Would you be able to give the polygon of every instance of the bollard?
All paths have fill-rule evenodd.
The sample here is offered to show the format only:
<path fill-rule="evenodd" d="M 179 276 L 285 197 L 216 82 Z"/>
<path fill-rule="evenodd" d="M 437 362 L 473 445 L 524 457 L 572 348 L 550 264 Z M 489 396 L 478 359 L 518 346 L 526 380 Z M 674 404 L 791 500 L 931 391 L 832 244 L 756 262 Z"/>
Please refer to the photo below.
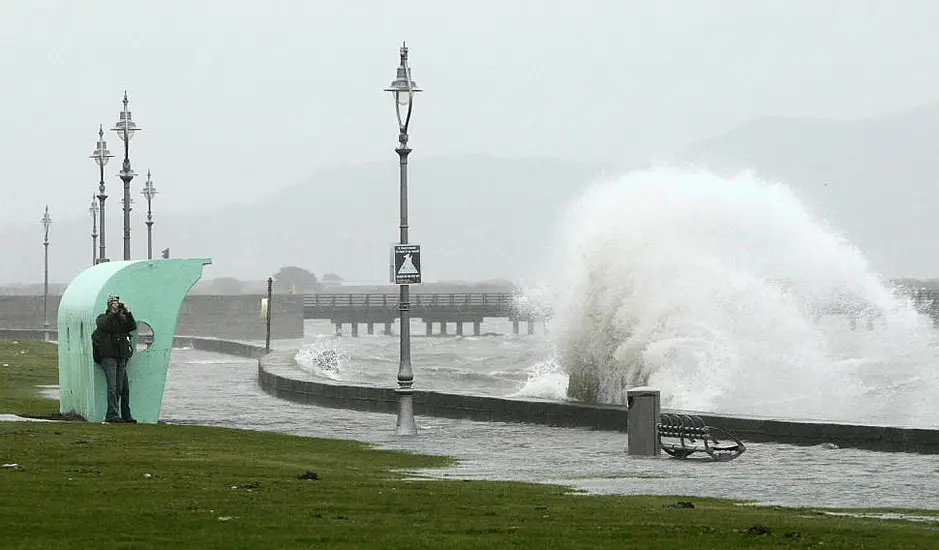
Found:
<path fill-rule="evenodd" d="M 627 451 L 628 455 L 647 456 L 657 456 L 660 451 L 660 444 L 657 427 L 660 411 L 660 390 L 649 387 L 638 387 L 627 390 L 627 430 L 628 442 Z"/>

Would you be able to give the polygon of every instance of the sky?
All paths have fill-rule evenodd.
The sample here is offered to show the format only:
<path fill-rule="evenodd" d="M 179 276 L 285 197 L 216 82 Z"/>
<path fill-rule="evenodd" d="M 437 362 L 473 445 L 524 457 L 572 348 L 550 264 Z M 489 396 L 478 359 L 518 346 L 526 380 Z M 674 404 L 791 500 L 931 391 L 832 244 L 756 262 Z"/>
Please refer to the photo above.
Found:
<path fill-rule="evenodd" d="M 939 100 L 939 34 L 935 33 L 939 4 L 931 0 L 759 0 L 571 0 L 442 2 L 179 0 L 145 1 L 4 0 L 0 29 L 0 183 L 0 226 L 38 222 L 47 203 L 54 220 L 84 218 L 99 178 L 91 155 L 100 123 L 108 130 L 116 122 L 126 88 L 134 120 L 144 129 L 131 141 L 135 206 L 141 207 L 140 185 L 150 169 L 158 192 L 153 209 L 178 212 L 209 211 L 230 203 L 246 203 L 304 179 L 320 167 L 386 160 L 393 163 L 397 129 L 392 99 L 383 89 L 394 79 L 401 41 L 408 41 L 413 78 L 425 90 L 415 102 L 410 145 L 423 156 L 470 154 L 620 162 L 626 159 L 659 157 L 757 118 L 772 116 L 858 118 Z M 106 168 L 110 195 L 117 195 L 122 143 L 112 131 L 107 134 L 109 148 L 116 156 Z"/>

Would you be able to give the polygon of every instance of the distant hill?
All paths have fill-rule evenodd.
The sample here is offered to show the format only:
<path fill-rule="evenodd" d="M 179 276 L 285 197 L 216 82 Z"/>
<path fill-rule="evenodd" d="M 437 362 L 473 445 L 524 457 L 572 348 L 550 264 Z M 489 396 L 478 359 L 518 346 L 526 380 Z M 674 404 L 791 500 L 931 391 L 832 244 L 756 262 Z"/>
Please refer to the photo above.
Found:
<path fill-rule="evenodd" d="M 748 169 L 789 183 L 811 209 L 841 229 L 886 277 L 935 278 L 939 271 L 939 102 L 908 110 L 855 121 L 774 118 L 756 121 L 677 152 L 674 160 L 702 165 L 724 173 Z M 385 161 L 329 168 L 253 204 L 219 207 L 207 203 L 202 214 L 171 214 L 155 209 L 154 250 L 170 247 L 172 257 L 211 256 L 206 278 L 230 277 L 261 282 L 284 265 L 298 266 L 320 275 L 335 271 L 350 281 L 386 282 L 390 246 L 398 237 L 398 166 L 394 154 Z M 418 150 L 410 160 L 410 241 L 422 243 L 424 276 L 429 281 L 513 280 L 543 274 L 548 250 L 555 241 L 559 212 L 601 174 L 621 172 L 621 166 L 550 159 L 511 159 L 482 156 L 423 158 Z M 66 282 L 91 262 L 90 219 L 84 218 L 85 207 L 79 204 L 71 221 L 67 213 L 53 212 L 50 276 L 53 282 Z M 38 223 L 27 226 L 0 226 L 0 284 L 42 282 L 42 250 Z M 108 205 L 109 257 L 121 258 L 121 222 L 117 182 L 111 181 Z M 146 233 L 139 203 L 133 214 L 133 257 L 145 255 Z M 167 186 L 160 192 L 185 194 L 186 188 Z"/>
<path fill-rule="evenodd" d="M 259 281 L 275 273 L 283 265 L 299 266 L 318 275 L 333 271 L 352 281 L 388 281 L 390 245 L 398 239 L 399 197 L 397 157 L 392 154 L 387 161 L 319 170 L 307 179 L 255 203 L 219 208 L 207 204 L 204 215 L 171 215 L 155 210 L 154 253 L 169 246 L 171 257 L 211 256 L 214 264 L 206 270 L 206 278 L 225 277 Z M 410 241 L 423 244 L 423 271 L 427 281 L 475 281 L 524 277 L 543 261 L 555 235 L 555 226 L 561 209 L 596 177 L 613 166 L 546 159 L 510 159 L 476 156 L 425 159 L 417 152 L 410 157 Z M 42 251 L 37 226 L 1 228 L 0 254 L 13 261 L 0 261 L 0 283 L 42 281 Z M 53 281 L 68 281 L 91 261 L 90 218 L 53 224 L 50 251 L 50 275 Z M 119 200 L 108 199 L 108 249 L 111 259 L 120 259 L 122 251 Z M 139 208 L 133 212 L 133 257 L 145 255 L 146 231 Z M 160 192 L 185 193 L 185 189 L 168 188 Z M 66 215 L 53 213 L 57 221 Z"/>
<path fill-rule="evenodd" d="M 855 121 L 799 119 L 766 119 L 747 124 L 720 136 L 697 143 L 678 154 L 679 159 L 726 173 L 752 168 L 757 174 L 788 182 L 815 212 L 826 217 L 865 253 L 876 269 L 890 277 L 934 277 L 939 275 L 939 102 L 912 109 Z"/>

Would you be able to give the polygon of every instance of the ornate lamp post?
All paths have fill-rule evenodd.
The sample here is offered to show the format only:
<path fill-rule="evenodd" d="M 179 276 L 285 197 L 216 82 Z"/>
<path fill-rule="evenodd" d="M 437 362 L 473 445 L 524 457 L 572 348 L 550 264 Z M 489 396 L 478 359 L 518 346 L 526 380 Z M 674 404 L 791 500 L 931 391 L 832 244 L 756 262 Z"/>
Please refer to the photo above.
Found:
<path fill-rule="evenodd" d="M 100 221 L 100 247 L 98 257 L 95 263 L 105 262 L 109 261 L 106 254 L 105 217 L 105 200 L 107 199 L 104 175 L 104 168 L 112 156 L 107 148 L 106 142 L 104 138 L 103 126 L 99 125 L 99 136 L 96 149 L 90 158 L 94 159 L 99 168 L 100 175 L 98 199 L 99 203 L 99 211 L 98 218 Z"/>
<path fill-rule="evenodd" d="M 152 227 L 153 223 L 151 205 L 153 198 L 157 192 L 151 179 L 151 173 L 148 169 L 147 178 L 144 187 L 141 193 L 147 199 L 147 218 L 146 222 L 147 228 L 147 254 L 148 259 L 152 259 Z"/>
<path fill-rule="evenodd" d="M 399 125 L 399 146 L 395 149 L 399 156 L 400 180 L 400 244 L 408 244 L 408 201 L 407 168 L 408 156 L 411 150 L 408 146 L 408 128 L 412 110 L 414 93 L 422 91 L 411 78 L 408 62 L 408 49 L 404 42 L 400 49 L 400 60 L 395 79 L 386 90 L 394 95 L 396 112 Z M 397 391 L 399 404 L 397 416 L 396 435 L 416 435 L 417 431 L 413 413 L 413 377 L 410 348 L 410 319 L 409 284 L 401 284 L 399 301 L 400 321 L 400 353 L 399 368 L 397 376 L 398 386 Z"/>
<path fill-rule="evenodd" d="M 48 316 L 48 281 L 49 277 L 48 258 L 49 236 L 49 230 L 52 223 L 47 204 L 41 222 L 44 235 L 43 241 L 44 249 L 44 284 L 43 307 L 43 327 L 45 335 L 45 339 L 48 340 L 49 335 L 48 331 L 49 327 Z"/>
<path fill-rule="evenodd" d="M 97 255 L 97 239 L 98 235 L 97 231 L 98 207 L 94 194 L 93 193 L 91 204 L 88 211 L 92 219 L 92 231 L 91 235 L 93 244 L 92 249 L 92 265 L 96 265 Z"/>
<path fill-rule="evenodd" d="M 129 143 L 136 131 L 141 130 L 132 120 L 131 113 L 128 109 L 128 97 L 125 89 L 123 101 L 123 110 L 119 113 L 120 119 L 111 130 L 116 132 L 119 137 L 123 140 L 125 153 L 121 172 L 118 174 L 124 185 L 123 211 L 124 215 L 124 260 L 130 260 L 131 256 L 130 241 L 130 214 L 132 202 L 130 198 L 130 183 L 136 174 L 132 171 L 129 156 Z"/>

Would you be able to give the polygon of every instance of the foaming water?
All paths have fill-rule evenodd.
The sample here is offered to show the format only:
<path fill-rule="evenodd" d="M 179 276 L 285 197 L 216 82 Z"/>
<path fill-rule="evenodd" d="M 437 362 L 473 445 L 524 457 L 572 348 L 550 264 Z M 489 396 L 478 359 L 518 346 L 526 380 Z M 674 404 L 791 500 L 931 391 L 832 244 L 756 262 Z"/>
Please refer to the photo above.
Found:
<path fill-rule="evenodd" d="M 939 360 L 930 319 L 920 314 L 873 272 L 860 251 L 808 211 L 785 184 L 764 182 L 748 174 L 728 179 L 705 173 L 661 168 L 632 174 L 592 187 L 571 207 L 561 226 L 561 274 L 553 283 L 556 312 L 551 328 L 558 362 L 569 376 L 568 396 L 589 401 L 623 403 L 626 388 L 648 384 L 661 388 L 664 407 L 725 413 L 932 426 L 939 411 Z M 851 330 L 846 312 L 862 316 L 856 331 Z M 873 322 L 873 330 L 866 330 L 866 318 Z"/>
<path fill-rule="evenodd" d="M 511 323 L 502 319 L 487 319 L 483 324 L 483 336 L 423 336 L 417 329 L 417 323 L 412 325 L 411 354 L 416 389 L 503 396 L 520 390 L 551 356 L 550 348 L 542 332 L 534 336 L 509 334 Z M 308 320 L 305 326 L 306 337 L 295 357 L 299 369 L 314 377 L 374 386 L 395 387 L 399 362 L 399 339 L 393 336 L 379 335 L 363 335 L 353 338 L 332 336 L 332 324 Z M 546 381 L 540 381 L 536 392 L 539 397 L 562 398 L 567 385 L 566 374 L 561 373 L 563 384 L 556 382 L 553 390 L 545 386 Z"/>
<path fill-rule="evenodd" d="M 315 376 L 323 377 L 333 380 L 343 380 L 344 371 L 343 367 L 346 362 L 346 357 L 340 348 L 340 337 L 323 337 L 299 349 L 294 358 L 299 368 Z"/>
<path fill-rule="evenodd" d="M 556 362 L 552 359 L 535 365 L 528 372 L 528 379 L 518 391 L 509 394 L 509 397 L 532 397 L 559 400 L 565 400 L 569 379 Z"/>

